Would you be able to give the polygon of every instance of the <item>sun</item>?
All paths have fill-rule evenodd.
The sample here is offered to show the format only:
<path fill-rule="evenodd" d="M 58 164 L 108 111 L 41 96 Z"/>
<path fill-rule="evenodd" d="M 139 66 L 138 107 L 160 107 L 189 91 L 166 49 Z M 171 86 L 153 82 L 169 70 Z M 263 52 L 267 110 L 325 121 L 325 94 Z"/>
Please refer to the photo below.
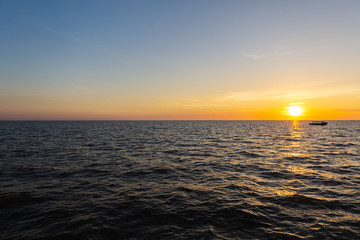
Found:
<path fill-rule="evenodd" d="M 286 107 L 287 111 L 287 113 L 286 111 L 287 115 L 294 116 L 294 117 L 299 116 L 301 116 L 304 111 L 302 107 L 298 106 L 288 106 L 290 107 Z"/>

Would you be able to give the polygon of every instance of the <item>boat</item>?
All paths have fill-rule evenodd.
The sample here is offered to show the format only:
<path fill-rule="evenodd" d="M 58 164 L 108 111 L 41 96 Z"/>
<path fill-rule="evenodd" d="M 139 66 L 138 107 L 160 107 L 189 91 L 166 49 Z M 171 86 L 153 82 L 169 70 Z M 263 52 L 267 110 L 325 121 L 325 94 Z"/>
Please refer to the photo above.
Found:
<path fill-rule="evenodd" d="M 329 123 L 325 121 L 313 121 L 308 124 L 310 125 L 326 125 Z"/>

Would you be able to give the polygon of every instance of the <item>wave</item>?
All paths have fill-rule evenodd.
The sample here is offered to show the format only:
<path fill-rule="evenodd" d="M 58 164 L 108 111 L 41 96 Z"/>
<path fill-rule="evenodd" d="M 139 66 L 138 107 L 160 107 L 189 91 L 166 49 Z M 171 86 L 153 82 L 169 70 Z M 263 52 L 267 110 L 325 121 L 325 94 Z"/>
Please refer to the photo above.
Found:
<path fill-rule="evenodd" d="M 0 124 L 0 213 L 2 217 L 0 227 L 0 239 L 303 239 L 360 239 L 360 195 L 358 189 L 360 174 L 359 154 L 358 150 L 360 122 L 335 122 L 315 131 L 305 122 L 300 121 L 296 126 L 284 121 L 184 122 L 131 121 L 111 122 L 102 121 L 86 122 L 8 122 Z"/>

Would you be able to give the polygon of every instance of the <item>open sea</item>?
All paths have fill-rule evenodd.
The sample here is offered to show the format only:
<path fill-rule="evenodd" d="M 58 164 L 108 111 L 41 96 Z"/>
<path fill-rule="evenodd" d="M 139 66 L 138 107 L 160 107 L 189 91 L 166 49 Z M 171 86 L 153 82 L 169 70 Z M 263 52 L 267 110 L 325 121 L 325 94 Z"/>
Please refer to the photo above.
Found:
<path fill-rule="evenodd" d="M 308 121 L 8 121 L 1 121 L 0 126 L 0 239 L 199 239 L 360 239 L 360 121 L 331 121 L 325 126 L 310 126 Z"/>

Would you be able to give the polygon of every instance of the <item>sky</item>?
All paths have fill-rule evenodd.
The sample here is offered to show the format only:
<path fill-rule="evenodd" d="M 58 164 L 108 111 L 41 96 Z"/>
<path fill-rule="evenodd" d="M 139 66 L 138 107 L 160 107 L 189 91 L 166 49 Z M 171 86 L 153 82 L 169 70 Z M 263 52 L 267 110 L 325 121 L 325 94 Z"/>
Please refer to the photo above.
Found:
<path fill-rule="evenodd" d="M 0 120 L 284 120 L 288 119 L 327 120 L 351 119 L 360 120 L 360 0 L 226 0 L 222 1 L 216 0 L 131 0 L 127 1 L 109 0 L 63 0 L 59 1 L 37 0 L 0 0 Z M 293 106 L 300 107 L 303 111 L 299 116 L 291 116 L 287 110 Z"/>

